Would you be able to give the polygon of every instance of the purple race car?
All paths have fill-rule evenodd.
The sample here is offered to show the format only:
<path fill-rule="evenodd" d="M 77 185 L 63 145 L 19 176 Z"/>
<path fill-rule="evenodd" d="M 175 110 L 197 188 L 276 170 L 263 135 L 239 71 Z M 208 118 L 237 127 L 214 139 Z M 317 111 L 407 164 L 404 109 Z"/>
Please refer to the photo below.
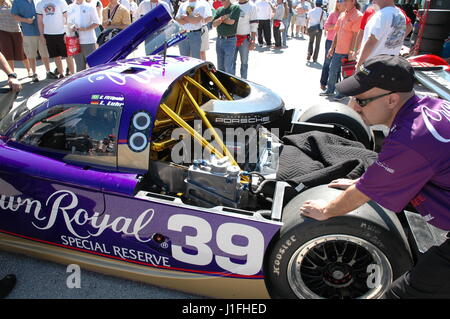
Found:
<path fill-rule="evenodd" d="M 367 148 L 375 148 L 374 135 L 353 111 L 344 106 L 314 107 L 300 113 L 286 110 L 282 99 L 267 88 L 216 70 L 211 63 L 187 57 L 156 55 L 127 60 L 123 59 L 145 38 L 156 54 L 184 38 L 164 8 L 159 6 L 104 44 L 89 57 L 90 69 L 51 84 L 8 113 L 0 123 L 0 248 L 65 263 L 76 263 L 88 269 L 206 296 L 240 298 L 375 298 L 381 295 L 392 281 L 410 266 L 412 257 L 403 228 L 395 214 L 371 203 L 346 216 L 320 223 L 299 217 L 298 209 L 306 199 L 334 199 L 341 191 L 322 186 L 295 191 L 289 183 L 274 180 L 279 164 L 280 135 L 316 130 L 332 133 L 363 143 Z M 222 142 L 229 129 L 237 133 L 237 140 Z M 218 130 L 209 130 L 209 136 L 198 133 L 198 125 Z M 258 141 L 257 155 L 254 159 L 248 149 Z"/>

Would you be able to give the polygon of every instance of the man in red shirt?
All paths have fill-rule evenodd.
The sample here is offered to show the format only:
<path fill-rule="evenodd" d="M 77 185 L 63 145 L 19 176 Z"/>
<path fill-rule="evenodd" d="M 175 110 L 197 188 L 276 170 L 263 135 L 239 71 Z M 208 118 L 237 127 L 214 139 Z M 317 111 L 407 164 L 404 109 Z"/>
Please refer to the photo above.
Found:
<path fill-rule="evenodd" d="M 360 29 L 357 36 L 355 46 L 356 47 L 350 51 L 349 58 L 351 60 L 355 59 L 360 56 L 361 50 L 362 49 L 361 45 L 364 34 L 364 31 L 368 22 L 372 17 L 379 9 L 380 5 L 376 2 L 380 0 L 374 0 L 372 5 L 369 6 L 364 13 L 361 22 Z M 411 20 L 401 8 L 397 7 L 401 11 L 405 18 L 406 22 L 406 29 L 405 38 L 412 30 L 412 25 Z M 358 61 L 357 67 L 359 67 L 363 61 Z"/>

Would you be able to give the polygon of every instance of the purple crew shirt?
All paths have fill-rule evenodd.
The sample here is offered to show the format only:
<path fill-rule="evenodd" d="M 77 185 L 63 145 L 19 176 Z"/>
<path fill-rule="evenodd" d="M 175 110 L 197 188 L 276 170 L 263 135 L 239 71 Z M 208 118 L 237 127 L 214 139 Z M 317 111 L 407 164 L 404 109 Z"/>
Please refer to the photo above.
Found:
<path fill-rule="evenodd" d="M 356 184 L 357 189 L 382 206 L 398 213 L 410 202 L 425 219 L 429 223 L 443 230 L 450 230 L 450 103 L 440 99 L 425 97 L 413 96 L 404 105 L 396 115 L 389 133 L 383 143 L 381 151 L 376 162 L 371 165 Z"/>

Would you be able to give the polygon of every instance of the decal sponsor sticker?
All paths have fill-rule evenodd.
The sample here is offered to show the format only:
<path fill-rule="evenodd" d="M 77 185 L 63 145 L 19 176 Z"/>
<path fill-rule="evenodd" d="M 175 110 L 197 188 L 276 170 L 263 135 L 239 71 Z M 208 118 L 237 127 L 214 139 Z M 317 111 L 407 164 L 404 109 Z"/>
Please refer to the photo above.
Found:
<path fill-rule="evenodd" d="M 136 214 L 122 214 L 124 211 L 116 201 L 110 204 L 116 208 L 105 212 L 98 212 L 83 208 L 83 203 L 75 193 L 69 190 L 57 190 L 44 199 L 23 198 L 19 196 L 0 195 L 0 211 L 9 215 L 13 213 L 26 216 L 33 230 L 26 234 L 13 229 L 0 229 L 1 232 L 45 243 L 114 259 L 158 268 L 216 276 L 259 279 L 263 277 L 261 272 L 265 249 L 269 239 L 264 236 L 264 229 L 272 234 L 278 229 L 278 225 L 261 224 L 254 221 L 246 221 L 226 216 L 216 215 L 210 220 L 210 214 L 178 209 L 162 214 L 157 213 L 161 208 L 157 205 L 134 200 Z M 35 231 L 48 233 L 54 238 L 39 239 Z M 131 207 L 129 202 L 127 208 Z"/>
<path fill-rule="evenodd" d="M 124 99 L 123 95 L 119 94 L 113 94 L 109 93 L 111 94 L 95 94 L 91 95 L 91 99 L 90 104 L 106 106 L 119 106 L 119 107 L 124 105 Z"/>

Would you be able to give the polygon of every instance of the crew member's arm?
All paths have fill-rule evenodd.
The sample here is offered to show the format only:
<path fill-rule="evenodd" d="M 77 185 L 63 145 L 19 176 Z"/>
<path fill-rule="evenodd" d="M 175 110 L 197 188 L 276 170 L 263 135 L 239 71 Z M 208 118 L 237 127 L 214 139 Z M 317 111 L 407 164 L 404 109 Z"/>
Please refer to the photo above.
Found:
<path fill-rule="evenodd" d="M 324 201 L 306 201 L 300 209 L 301 213 L 306 216 L 318 220 L 325 220 L 329 218 L 344 215 L 354 210 L 370 200 L 370 198 L 365 195 L 356 188 L 355 185 L 352 185 L 339 196 L 334 200 L 328 203 Z"/>
<path fill-rule="evenodd" d="M 366 171 L 360 179 L 353 182 L 355 183 L 334 200 L 328 203 L 322 200 L 316 201 L 308 201 L 300 208 L 300 212 L 304 215 L 319 220 L 323 220 L 333 217 L 343 215 L 357 208 L 370 200 L 372 200 L 383 207 L 395 212 L 399 212 L 411 201 L 420 194 L 424 186 L 434 176 L 433 166 L 424 156 L 408 146 L 394 140 L 387 138 L 377 159 Z"/>

